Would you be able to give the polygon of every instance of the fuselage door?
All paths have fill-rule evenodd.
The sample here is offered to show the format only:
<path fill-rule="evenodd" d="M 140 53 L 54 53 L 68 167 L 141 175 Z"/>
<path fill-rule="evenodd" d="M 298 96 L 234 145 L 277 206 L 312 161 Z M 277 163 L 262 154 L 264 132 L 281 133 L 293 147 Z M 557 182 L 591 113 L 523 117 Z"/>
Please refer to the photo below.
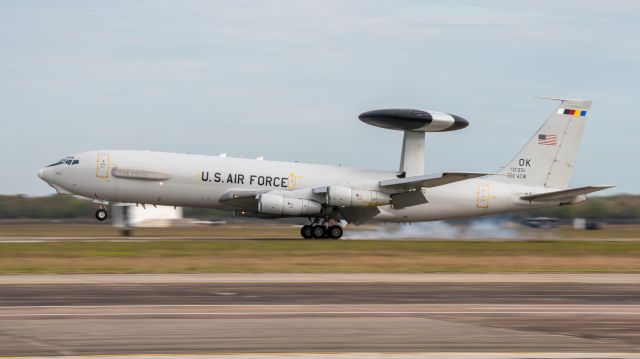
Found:
<path fill-rule="evenodd" d="M 110 155 L 108 154 L 98 154 L 97 156 L 97 160 L 96 177 L 101 178 L 108 178 L 108 174 L 110 159 Z"/>
<path fill-rule="evenodd" d="M 479 186 L 478 184 L 477 197 L 477 207 L 480 208 L 488 208 L 489 206 L 489 186 L 485 184 L 480 184 Z"/>

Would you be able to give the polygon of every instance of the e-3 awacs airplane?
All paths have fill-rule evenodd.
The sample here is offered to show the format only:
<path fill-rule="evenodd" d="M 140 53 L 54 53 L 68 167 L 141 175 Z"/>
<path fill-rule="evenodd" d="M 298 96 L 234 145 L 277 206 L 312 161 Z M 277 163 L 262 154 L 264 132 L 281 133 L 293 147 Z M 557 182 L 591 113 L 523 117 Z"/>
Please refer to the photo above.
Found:
<path fill-rule="evenodd" d="M 425 133 L 458 130 L 466 127 L 469 122 L 458 116 L 439 112 L 404 109 L 390 109 L 369 111 L 359 115 L 360 121 L 383 128 L 404 131 L 403 145 L 399 171 L 372 171 L 334 166 L 198 155 L 140 151 L 107 150 L 83 152 L 66 158 L 39 170 L 38 176 L 62 194 L 72 194 L 89 198 L 101 206 L 96 213 L 97 220 L 107 219 L 106 206 L 111 202 L 215 208 L 263 218 L 300 217 L 309 218 L 309 223 L 300 229 L 303 238 L 340 238 L 347 223 L 360 224 L 367 222 L 413 222 L 488 215 L 518 210 L 578 203 L 586 199 L 586 194 L 613 186 L 591 186 L 567 189 L 576 154 L 591 104 L 588 100 L 557 99 L 561 103 L 513 160 L 496 173 L 450 172 L 424 174 L 424 155 Z"/>

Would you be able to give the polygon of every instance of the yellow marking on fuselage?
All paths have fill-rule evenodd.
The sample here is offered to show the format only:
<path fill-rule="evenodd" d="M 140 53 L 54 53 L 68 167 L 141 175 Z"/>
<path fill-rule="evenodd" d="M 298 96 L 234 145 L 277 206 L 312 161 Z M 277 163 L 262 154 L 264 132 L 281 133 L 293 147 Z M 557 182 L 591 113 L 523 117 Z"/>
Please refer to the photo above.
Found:
<path fill-rule="evenodd" d="M 297 186 L 297 180 L 301 178 L 305 178 L 303 176 L 299 176 L 294 173 L 295 172 L 290 172 L 288 176 L 288 180 L 287 187 L 289 190 L 295 190 Z"/>

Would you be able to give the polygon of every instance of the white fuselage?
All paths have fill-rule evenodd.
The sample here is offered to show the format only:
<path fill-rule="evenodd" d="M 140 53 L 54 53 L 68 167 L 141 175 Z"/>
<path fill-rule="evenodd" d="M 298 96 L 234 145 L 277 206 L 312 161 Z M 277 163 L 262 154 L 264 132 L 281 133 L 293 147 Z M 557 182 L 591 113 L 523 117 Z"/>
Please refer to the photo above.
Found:
<path fill-rule="evenodd" d="M 362 170 L 346 167 L 211 156 L 143 151 L 106 150 L 80 153 L 73 156 L 77 164 L 60 164 L 43 168 L 39 173 L 40 177 L 62 193 L 73 194 L 101 201 L 212 208 L 227 210 L 237 209 L 220 202 L 221 196 L 229 191 L 240 190 L 279 190 L 287 192 L 318 187 L 336 185 L 360 189 L 379 190 L 379 181 L 396 178 L 397 172 Z M 396 210 L 391 205 L 379 206 L 381 212 L 371 221 L 401 222 L 427 221 L 463 217 L 480 216 L 536 207 L 558 205 L 551 203 L 533 205 L 518 198 L 524 195 L 549 191 L 550 189 L 502 182 L 494 176 L 487 176 L 430 188 L 422 188 L 428 203 Z"/>

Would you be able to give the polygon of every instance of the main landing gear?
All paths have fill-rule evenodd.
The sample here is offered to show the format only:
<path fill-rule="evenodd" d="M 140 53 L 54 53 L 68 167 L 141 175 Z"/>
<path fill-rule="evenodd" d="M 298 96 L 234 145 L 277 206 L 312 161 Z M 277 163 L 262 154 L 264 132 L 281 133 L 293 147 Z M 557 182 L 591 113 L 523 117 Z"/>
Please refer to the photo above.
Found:
<path fill-rule="evenodd" d="M 108 213 L 105 208 L 101 208 L 97 210 L 95 214 L 95 218 L 99 221 L 103 221 L 107 219 L 108 217 Z"/>
<path fill-rule="evenodd" d="M 301 229 L 301 234 L 303 238 L 308 239 L 322 239 L 326 238 L 333 239 L 339 239 L 343 234 L 343 230 L 342 226 L 338 225 L 330 225 L 326 222 L 322 224 L 315 223 L 310 225 L 304 225 Z"/>

